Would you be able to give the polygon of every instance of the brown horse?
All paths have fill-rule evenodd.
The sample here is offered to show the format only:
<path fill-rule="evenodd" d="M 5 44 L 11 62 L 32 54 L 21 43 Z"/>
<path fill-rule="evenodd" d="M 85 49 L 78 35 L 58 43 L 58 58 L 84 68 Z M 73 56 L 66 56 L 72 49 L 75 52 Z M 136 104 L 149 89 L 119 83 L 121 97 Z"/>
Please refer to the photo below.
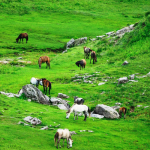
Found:
<path fill-rule="evenodd" d="M 120 108 L 119 109 L 119 113 L 120 119 L 122 117 L 122 113 L 124 113 L 124 118 L 125 120 L 127 109 L 128 108 L 122 107 Z"/>
<path fill-rule="evenodd" d="M 85 68 L 86 63 L 85 59 L 83 59 L 81 60 L 76 62 L 76 64 L 79 68 L 80 65 L 80 71 L 82 66 L 82 69 Z"/>
<path fill-rule="evenodd" d="M 47 93 L 47 89 L 49 86 L 49 96 L 50 94 L 51 84 L 52 83 L 44 78 L 41 79 L 42 81 L 44 92 L 45 96 Z"/>
<path fill-rule="evenodd" d="M 93 65 L 95 61 L 96 63 L 97 61 L 97 59 L 95 51 L 92 51 L 91 53 L 91 57 L 90 62 L 91 64 L 91 59 L 93 59 Z"/>
<path fill-rule="evenodd" d="M 46 65 L 46 69 L 48 65 L 49 69 L 50 69 L 50 58 L 47 56 L 41 56 L 38 61 L 39 67 L 41 70 L 41 64 L 46 62 L 47 66 Z"/>
<path fill-rule="evenodd" d="M 28 40 L 28 34 L 26 33 L 21 33 L 16 40 L 16 44 L 17 42 L 18 44 L 19 38 L 21 43 L 21 38 L 23 43 L 23 38 L 26 38 L 26 44 Z"/>

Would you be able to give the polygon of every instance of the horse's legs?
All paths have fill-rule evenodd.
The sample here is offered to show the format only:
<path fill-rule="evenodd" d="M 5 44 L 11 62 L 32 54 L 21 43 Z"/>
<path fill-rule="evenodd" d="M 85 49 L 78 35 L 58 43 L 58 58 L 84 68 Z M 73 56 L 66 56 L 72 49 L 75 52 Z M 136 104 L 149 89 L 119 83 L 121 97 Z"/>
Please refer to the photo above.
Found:
<path fill-rule="evenodd" d="M 57 150 L 58 148 L 58 143 L 60 148 L 61 147 L 60 144 L 60 139 L 58 137 L 57 144 Z"/>
<path fill-rule="evenodd" d="M 45 95 L 45 88 L 43 84 L 44 93 Z"/>
<path fill-rule="evenodd" d="M 76 114 L 76 117 L 78 121 L 78 114 Z"/>
<path fill-rule="evenodd" d="M 74 111 L 74 121 L 75 119 L 76 113 Z"/>
<path fill-rule="evenodd" d="M 86 121 L 87 116 L 87 112 L 83 111 L 85 112 L 83 112 L 85 116 L 84 121 Z"/>
<path fill-rule="evenodd" d="M 63 148 L 64 146 L 64 140 L 66 139 L 63 139 Z"/>
<path fill-rule="evenodd" d="M 67 148 L 69 148 L 68 141 L 69 143 L 69 138 L 67 138 Z"/>
<path fill-rule="evenodd" d="M 45 96 L 47 93 L 47 86 L 46 89 Z"/>
<path fill-rule="evenodd" d="M 49 96 L 50 94 L 50 86 L 49 88 Z"/>

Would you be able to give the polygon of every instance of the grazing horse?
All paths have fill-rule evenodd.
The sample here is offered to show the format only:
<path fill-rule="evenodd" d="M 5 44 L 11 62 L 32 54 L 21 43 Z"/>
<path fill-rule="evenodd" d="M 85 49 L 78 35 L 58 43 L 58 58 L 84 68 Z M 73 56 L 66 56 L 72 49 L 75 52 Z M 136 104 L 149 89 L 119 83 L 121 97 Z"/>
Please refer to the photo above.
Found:
<path fill-rule="evenodd" d="M 41 70 L 41 64 L 46 62 L 47 66 L 46 65 L 46 69 L 48 65 L 49 69 L 50 69 L 50 58 L 47 56 L 41 56 L 38 61 L 39 67 Z"/>
<path fill-rule="evenodd" d="M 91 57 L 90 62 L 91 64 L 91 59 L 93 59 L 93 65 L 95 61 L 96 63 L 97 61 L 97 59 L 95 51 L 92 51 L 91 53 Z"/>
<path fill-rule="evenodd" d="M 89 48 L 84 46 L 83 49 L 84 47 L 84 58 L 89 59 L 90 52 L 93 51 Z"/>
<path fill-rule="evenodd" d="M 119 113 L 120 119 L 122 117 L 122 113 L 124 113 L 124 118 L 125 120 L 127 109 L 128 108 L 122 107 L 120 108 L 119 109 Z"/>
<path fill-rule="evenodd" d="M 22 44 L 23 42 L 23 38 L 26 38 L 26 44 L 28 40 L 28 34 L 26 33 L 21 33 L 16 40 L 16 42 L 17 44 L 20 38 L 20 43 L 22 38 Z"/>
<path fill-rule="evenodd" d="M 68 129 L 58 129 L 54 137 L 54 138 L 55 145 L 57 148 L 58 150 L 58 143 L 60 148 L 61 148 L 60 143 L 60 139 L 63 139 L 63 148 L 64 146 L 64 141 L 66 138 L 67 142 L 67 148 L 72 147 L 73 139 L 72 141 L 71 135 Z M 56 146 L 56 142 L 57 142 L 57 146 Z"/>
<path fill-rule="evenodd" d="M 30 81 L 30 84 L 36 85 L 37 89 L 38 87 L 39 83 L 42 87 L 43 86 L 42 81 L 43 80 L 39 79 L 32 77 Z"/>
<path fill-rule="evenodd" d="M 52 83 L 44 78 L 41 79 L 42 81 L 44 92 L 45 96 L 47 93 L 47 89 L 49 86 L 49 96 L 50 94 L 51 84 Z"/>
<path fill-rule="evenodd" d="M 83 105 L 84 101 L 85 100 L 76 96 L 74 98 L 74 103 L 78 104 L 79 105 Z"/>
<path fill-rule="evenodd" d="M 82 66 L 82 69 L 85 68 L 86 63 L 85 59 L 83 59 L 81 60 L 76 62 L 75 64 L 79 67 L 80 65 L 80 71 Z"/>
<path fill-rule="evenodd" d="M 78 113 L 82 113 L 83 112 L 85 116 L 84 121 L 86 121 L 87 115 L 88 112 L 89 114 L 89 118 L 90 116 L 90 112 L 91 114 L 89 107 L 85 105 L 72 104 L 74 105 L 70 108 L 69 109 L 66 113 L 66 119 L 68 119 L 69 118 L 71 113 L 74 112 L 74 121 L 75 119 L 75 115 L 78 120 Z"/>

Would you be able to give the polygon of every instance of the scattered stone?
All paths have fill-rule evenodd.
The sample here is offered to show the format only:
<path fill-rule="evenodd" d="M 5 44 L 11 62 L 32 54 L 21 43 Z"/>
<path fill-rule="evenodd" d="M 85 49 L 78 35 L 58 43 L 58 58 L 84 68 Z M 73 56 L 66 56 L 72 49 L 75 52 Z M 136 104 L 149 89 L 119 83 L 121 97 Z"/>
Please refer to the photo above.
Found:
<path fill-rule="evenodd" d="M 118 79 L 118 84 L 124 83 L 128 82 L 128 78 L 127 77 L 123 77 Z"/>
<path fill-rule="evenodd" d="M 130 64 L 126 61 L 123 61 L 125 62 L 121 65 L 125 65 Z"/>
<path fill-rule="evenodd" d="M 60 125 L 59 123 L 56 127 L 55 125 L 56 128 L 60 126 Z"/>
<path fill-rule="evenodd" d="M 150 106 L 146 106 L 143 108 L 148 108 Z"/>
<path fill-rule="evenodd" d="M 68 108 L 65 108 L 67 107 L 63 104 L 59 104 L 57 105 L 59 109 L 64 110 L 68 110 Z"/>
<path fill-rule="evenodd" d="M 34 125 L 37 125 L 42 123 L 39 119 L 31 117 L 32 116 L 27 116 L 29 117 L 25 117 L 24 120 L 25 121 Z"/>
<path fill-rule="evenodd" d="M 149 77 L 150 77 L 150 72 L 146 75 Z"/>
<path fill-rule="evenodd" d="M 114 104 L 116 105 L 120 105 L 122 104 L 118 102 L 116 103 Z"/>
<path fill-rule="evenodd" d="M 138 80 L 130 80 L 128 81 L 134 82 L 138 82 Z"/>
<path fill-rule="evenodd" d="M 142 105 L 137 105 L 137 107 L 142 107 Z"/>
<path fill-rule="evenodd" d="M 20 121 L 18 122 L 19 126 L 20 124 L 24 124 L 24 122 Z"/>
<path fill-rule="evenodd" d="M 130 80 L 134 80 L 135 76 L 135 74 L 131 74 L 133 75 L 129 75 Z"/>
<path fill-rule="evenodd" d="M 92 113 L 91 116 L 92 117 L 100 119 L 104 118 L 104 116 L 103 115 L 95 114 Z"/>
<path fill-rule="evenodd" d="M 106 83 L 99 83 L 98 86 L 105 84 Z"/>
<path fill-rule="evenodd" d="M 95 131 L 89 130 L 88 131 L 88 132 L 93 133 Z"/>
<path fill-rule="evenodd" d="M 67 50 L 65 50 L 61 53 L 67 53 Z"/>
<path fill-rule="evenodd" d="M 70 133 L 71 135 L 76 134 L 78 134 L 74 131 L 70 131 Z"/>
<path fill-rule="evenodd" d="M 31 99 L 26 100 L 29 102 L 31 102 Z"/>
<path fill-rule="evenodd" d="M 73 80 L 73 82 L 78 82 L 83 80 L 81 79 L 75 79 L 77 80 Z"/>
<path fill-rule="evenodd" d="M 58 92 L 58 97 L 61 98 L 68 98 L 70 97 L 65 94 L 59 93 Z"/>
<path fill-rule="evenodd" d="M 42 127 L 41 130 L 48 130 L 49 129 L 48 126 L 44 126 L 46 127 Z"/>

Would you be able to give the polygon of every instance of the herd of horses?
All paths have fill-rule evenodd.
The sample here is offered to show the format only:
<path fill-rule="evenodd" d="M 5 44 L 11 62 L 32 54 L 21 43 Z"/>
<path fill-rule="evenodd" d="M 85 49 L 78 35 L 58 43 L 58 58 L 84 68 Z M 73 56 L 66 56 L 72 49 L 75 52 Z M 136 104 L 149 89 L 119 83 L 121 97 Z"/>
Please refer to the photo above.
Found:
<path fill-rule="evenodd" d="M 76 119 L 78 119 L 78 115 L 80 114 L 84 114 L 84 120 L 85 122 L 89 113 L 89 118 L 91 112 L 88 106 L 84 105 L 83 106 L 84 101 L 85 100 L 76 96 L 74 98 L 74 104 L 69 109 L 66 113 L 66 119 L 69 119 L 71 113 L 73 112 L 74 114 L 74 121 L 76 116 Z M 70 132 L 68 129 L 58 129 L 54 137 L 55 146 L 58 148 L 58 143 L 60 148 L 60 139 L 63 139 L 63 148 L 64 146 L 64 141 L 66 138 L 67 142 L 67 148 L 72 147 L 73 140 L 72 140 Z M 84 49 L 84 59 L 80 60 L 75 63 L 79 68 L 80 66 L 80 70 L 84 68 L 85 68 L 86 64 L 86 60 L 85 59 L 89 59 L 90 54 L 91 55 L 90 62 L 91 63 L 92 58 L 93 60 L 93 65 L 96 61 L 97 62 L 96 52 L 87 47 L 83 47 Z M 36 86 L 38 89 L 39 83 L 42 87 L 43 85 L 44 93 L 45 94 L 47 94 L 47 88 L 49 88 L 49 96 L 50 94 L 51 86 L 51 82 L 45 78 L 38 79 L 33 77 L 32 77 L 30 81 L 30 84 L 32 84 Z M 50 58 L 47 56 L 41 56 L 38 61 L 39 67 L 41 70 L 41 64 L 43 63 L 47 63 L 46 68 L 48 67 L 50 70 Z M 24 37 L 25 38 L 27 44 L 28 38 L 28 34 L 26 33 L 21 33 L 16 40 L 17 44 L 19 40 L 23 42 Z M 124 118 L 125 120 L 127 110 L 125 107 L 121 107 L 119 110 L 119 115 L 121 119 L 122 113 L 124 114 Z"/>

